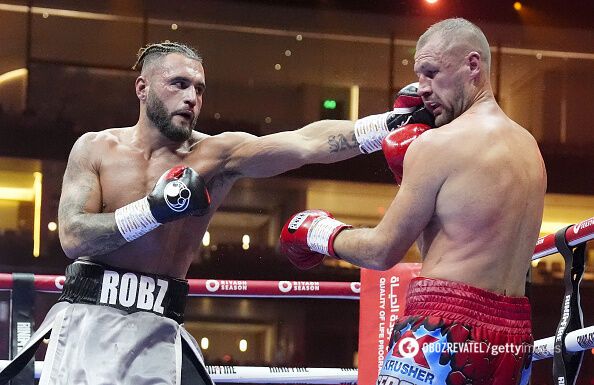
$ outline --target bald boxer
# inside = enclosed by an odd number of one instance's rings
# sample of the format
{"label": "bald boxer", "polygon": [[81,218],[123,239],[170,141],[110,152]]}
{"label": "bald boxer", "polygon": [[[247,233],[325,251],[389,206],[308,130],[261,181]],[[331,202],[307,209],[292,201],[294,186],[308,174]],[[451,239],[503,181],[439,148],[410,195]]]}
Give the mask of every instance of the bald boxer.
{"label": "bald boxer", "polygon": [[433,124],[433,115],[426,110],[414,87],[404,89],[396,110],[364,118],[357,122],[330,120],[315,122],[295,131],[258,137],[242,132],[230,132],[212,136],[194,130],[202,105],[206,84],[201,57],[190,47],[175,43],[160,43],[141,49],[135,67],[141,72],[134,83],[140,109],[138,122],[134,126],[87,133],[78,139],[71,151],[64,177],[59,209],[60,239],[66,255],[77,261],[68,267],[62,296],[18,357],[0,375],[0,384],[4,383],[28,361],[42,337],[52,331],[40,384],[212,384],[195,341],[181,325],[188,286],[185,276],[199,248],[211,218],[235,182],[244,177],[259,178],[273,176],[308,163],[330,163],[380,149],[382,140],[392,129],[413,122]]}
{"label": "bald boxer", "polygon": [[[328,254],[366,268],[385,270],[398,263],[416,239],[423,259],[421,277],[413,280],[409,288],[404,316],[394,328],[389,351],[380,373],[377,385],[420,384],[527,384],[530,371],[532,339],[529,301],[524,295],[525,281],[542,218],[546,185],[546,171],[537,143],[530,133],[507,116],[495,101],[490,81],[490,52],[487,39],[478,27],[464,19],[447,19],[432,26],[418,39],[414,69],[419,78],[419,93],[428,109],[434,113],[437,128],[417,136],[405,150],[402,184],[392,204],[376,227],[355,229],[335,219],[326,211],[314,210],[298,214],[287,222],[281,236],[281,247],[293,263],[302,268],[312,267]],[[402,155],[402,148],[384,140],[384,152],[389,161]]]}

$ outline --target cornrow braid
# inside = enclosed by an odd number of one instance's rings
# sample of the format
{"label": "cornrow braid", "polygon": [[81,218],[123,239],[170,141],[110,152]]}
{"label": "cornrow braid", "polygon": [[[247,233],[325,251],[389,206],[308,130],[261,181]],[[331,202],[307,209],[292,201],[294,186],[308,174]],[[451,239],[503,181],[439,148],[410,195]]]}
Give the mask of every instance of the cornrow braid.
{"label": "cornrow braid", "polygon": [[165,41],[160,43],[154,43],[140,48],[137,54],[137,60],[131,69],[141,71],[146,63],[152,61],[153,58],[164,56],[171,53],[179,53],[202,63],[202,57],[196,50],[189,46],[181,43]]}

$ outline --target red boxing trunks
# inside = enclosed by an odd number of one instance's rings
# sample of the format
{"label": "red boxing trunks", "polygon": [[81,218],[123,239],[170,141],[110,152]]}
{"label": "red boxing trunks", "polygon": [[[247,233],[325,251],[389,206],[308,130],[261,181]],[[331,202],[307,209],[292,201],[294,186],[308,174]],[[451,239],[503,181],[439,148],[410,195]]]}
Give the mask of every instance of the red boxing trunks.
{"label": "red boxing trunks", "polygon": [[508,297],[456,282],[418,277],[410,282],[404,317],[395,324],[387,355],[379,374],[377,385],[461,385],[474,384],[497,385],[528,384],[532,358],[533,338],[531,333],[530,306],[527,297]]}

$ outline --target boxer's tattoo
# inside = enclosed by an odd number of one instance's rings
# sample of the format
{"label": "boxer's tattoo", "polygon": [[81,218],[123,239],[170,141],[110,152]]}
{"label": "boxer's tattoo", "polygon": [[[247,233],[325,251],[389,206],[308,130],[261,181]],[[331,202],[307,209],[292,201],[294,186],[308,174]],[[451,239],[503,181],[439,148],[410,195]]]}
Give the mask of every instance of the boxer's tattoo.
{"label": "boxer's tattoo", "polygon": [[75,253],[75,256],[92,256],[104,254],[111,252],[127,243],[118,230],[113,213],[87,213],[86,208],[93,197],[100,188],[97,174],[90,168],[88,159],[82,157],[69,160],[64,177],[62,196],[58,212],[61,231],[61,240],[64,246]]}
{"label": "boxer's tattoo", "polygon": [[354,132],[350,140],[346,136],[342,134],[336,135],[332,135],[328,137],[328,142],[330,149],[330,153],[334,153],[355,148],[359,146],[358,145]]}

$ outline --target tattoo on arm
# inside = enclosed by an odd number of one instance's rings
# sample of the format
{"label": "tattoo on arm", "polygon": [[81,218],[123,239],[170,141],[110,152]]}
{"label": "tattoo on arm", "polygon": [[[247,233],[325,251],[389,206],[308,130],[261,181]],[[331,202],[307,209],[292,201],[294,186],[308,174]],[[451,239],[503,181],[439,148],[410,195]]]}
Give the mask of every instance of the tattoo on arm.
{"label": "tattoo on arm", "polygon": [[354,132],[350,140],[346,136],[342,134],[336,135],[330,135],[328,138],[329,149],[330,153],[334,153],[355,148],[359,146],[358,145]]}
{"label": "tattoo on arm", "polygon": [[70,232],[67,238],[72,240],[71,246],[75,251],[76,257],[83,256],[95,256],[109,253],[128,243],[120,233],[115,222],[113,214],[105,213],[98,213],[96,214],[77,214],[71,217],[70,224],[66,231]]}
{"label": "tattoo on arm", "polygon": [[[61,202],[59,208],[59,216],[61,231],[61,239],[64,250],[71,258],[83,256],[93,256],[105,254],[115,250],[127,243],[118,230],[113,213],[88,213],[85,209],[89,200],[95,194],[100,187],[95,175],[88,168],[84,167],[78,161],[73,161],[69,165],[65,176]],[[97,204],[102,211],[102,203]]]}

